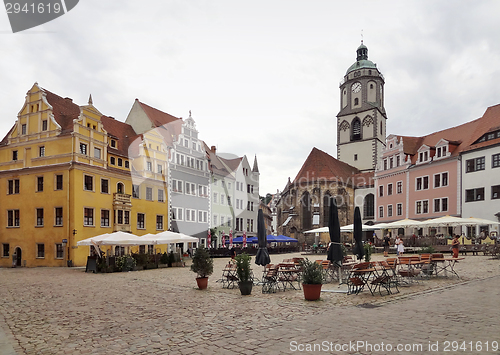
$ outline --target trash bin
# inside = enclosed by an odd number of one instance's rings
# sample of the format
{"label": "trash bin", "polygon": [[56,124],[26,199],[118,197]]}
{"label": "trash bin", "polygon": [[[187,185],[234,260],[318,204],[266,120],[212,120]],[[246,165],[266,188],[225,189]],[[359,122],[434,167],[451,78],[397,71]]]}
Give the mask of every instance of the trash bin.
{"label": "trash bin", "polygon": [[70,267],[74,266],[72,264],[72,260],[68,260],[67,262],[67,266]]}

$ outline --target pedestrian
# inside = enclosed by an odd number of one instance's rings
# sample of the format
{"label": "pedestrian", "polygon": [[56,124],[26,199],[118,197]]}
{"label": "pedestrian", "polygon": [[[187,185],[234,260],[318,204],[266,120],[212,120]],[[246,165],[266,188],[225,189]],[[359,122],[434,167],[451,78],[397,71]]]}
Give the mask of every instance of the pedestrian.
{"label": "pedestrian", "polygon": [[12,255],[12,268],[15,268],[17,265],[17,254],[15,251]]}
{"label": "pedestrian", "polygon": [[453,258],[458,258],[460,242],[459,240],[459,236],[458,235],[454,235],[452,242],[452,246]]}
{"label": "pedestrian", "polygon": [[384,257],[388,257],[389,250],[390,244],[390,239],[389,234],[386,234],[383,240],[384,252]]}
{"label": "pedestrian", "polygon": [[397,255],[399,256],[403,255],[404,251],[404,243],[401,237],[403,236],[399,235],[398,234],[396,241]]}
{"label": "pedestrian", "polygon": [[236,250],[233,246],[231,249],[231,259],[233,259],[234,261],[236,254]]}

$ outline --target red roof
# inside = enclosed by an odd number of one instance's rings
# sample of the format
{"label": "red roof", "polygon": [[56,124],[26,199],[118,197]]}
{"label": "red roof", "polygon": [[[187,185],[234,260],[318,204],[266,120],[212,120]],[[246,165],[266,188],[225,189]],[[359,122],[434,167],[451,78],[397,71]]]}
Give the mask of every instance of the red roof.
{"label": "red roof", "polygon": [[451,143],[450,150],[451,156],[456,156],[464,151],[487,145],[498,143],[496,139],[491,141],[475,144],[474,143],[486,133],[495,130],[500,129],[500,105],[496,105],[488,108],[482,117],[477,119],[460,125],[436,132],[420,137],[398,136],[399,138],[403,138],[404,148],[404,153],[412,156],[411,163],[415,164],[418,158],[417,151],[423,145],[427,145],[433,149],[442,138]]}
{"label": "red roof", "polygon": [[136,99],[136,100],[149,118],[155,127],[159,127],[175,121],[181,119],[176,117],[145,104]]}
{"label": "red roof", "polygon": [[110,136],[116,137],[117,141],[117,145],[116,149],[109,146],[108,151],[112,153],[124,156],[129,156],[129,147],[132,142],[138,138],[142,141],[141,136],[136,134],[133,128],[128,124],[117,120],[111,117],[107,116],[102,116],[101,121],[103,124],[104,128]]}
{"label": "red roof", "polygon": [[320,179],[325,179],[329,181],[338,180],[347,184],[352,184],[353,182],[354,175],[360,173],[358,169],[331,156],[328,154],[316,148],[313,148],[293,182],[295,184],[301,181],[310,181]]}
{"label": "red roof", "polygon": [[73,131],[73,120],[78,118],[80,114],[80,108],[77,104],[73,103],[71,99],[67,98],[63,98],[45,89],[41,89],[45,92],[47,100],[52,107],[55,120],[61,126],[62,130],[62,134]]}

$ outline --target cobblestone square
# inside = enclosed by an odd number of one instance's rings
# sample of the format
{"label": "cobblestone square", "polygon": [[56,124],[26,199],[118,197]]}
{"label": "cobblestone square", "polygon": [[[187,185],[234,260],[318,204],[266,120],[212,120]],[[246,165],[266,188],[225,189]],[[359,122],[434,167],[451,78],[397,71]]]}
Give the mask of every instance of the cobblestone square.
{"label": "cobblestone square", "polygon": [[[1,290],[0,319],[3,331],[0,335],[0,351],[1,355],[20,354],[276,354],[307,353],[378,354],[388,353],[500,353],[492,348],[492,341],[500,342],[500,322],[497,312],[500,295],[500,261],[484,256],[468,256],[455,267],[461,278],[423,279],[413,286],[401,287],[401,293],[387,296],[373,296],[366,291],[357,296],[323,291],[321,300],[313,302],[304,301],[302,290],[262,294],[260,286],[254,286],[251,296],[241,296],[238,289],[224,289],[218,282],[227,259],[216,259],[208,290],[201,291],[196,288],[195,275],[186,267],[106,274],[85,273],[83,268],[30,268],[0,269]],[[467,351],[452,352],[453,341],[465,344]],[[271,255],[273,262],[300,255]],[[338,289],[338,284],[324,284],[323,289]],[[254,273],[260,276],[261,267],[253,265]],[[397,343],[408,347],[406,351],[396,349]],[[327,257],[307,256],[313,260]],[[477,341],[483,345],[480,351]]]}

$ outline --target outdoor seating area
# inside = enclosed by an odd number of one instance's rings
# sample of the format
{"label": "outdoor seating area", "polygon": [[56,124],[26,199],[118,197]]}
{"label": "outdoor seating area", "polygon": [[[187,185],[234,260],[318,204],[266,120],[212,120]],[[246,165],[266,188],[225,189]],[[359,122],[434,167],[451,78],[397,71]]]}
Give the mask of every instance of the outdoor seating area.
{"label": "outdoor seating area", "polygon": [[292,259],[284,259],[281,263],[275,264],[269,264],[265,266],[260,284],[262,285],[262,293],[274,293],[277,291],[296,290],[300,290],[301,268],[300,263],[302,259],[300,258],[294,258]]}

